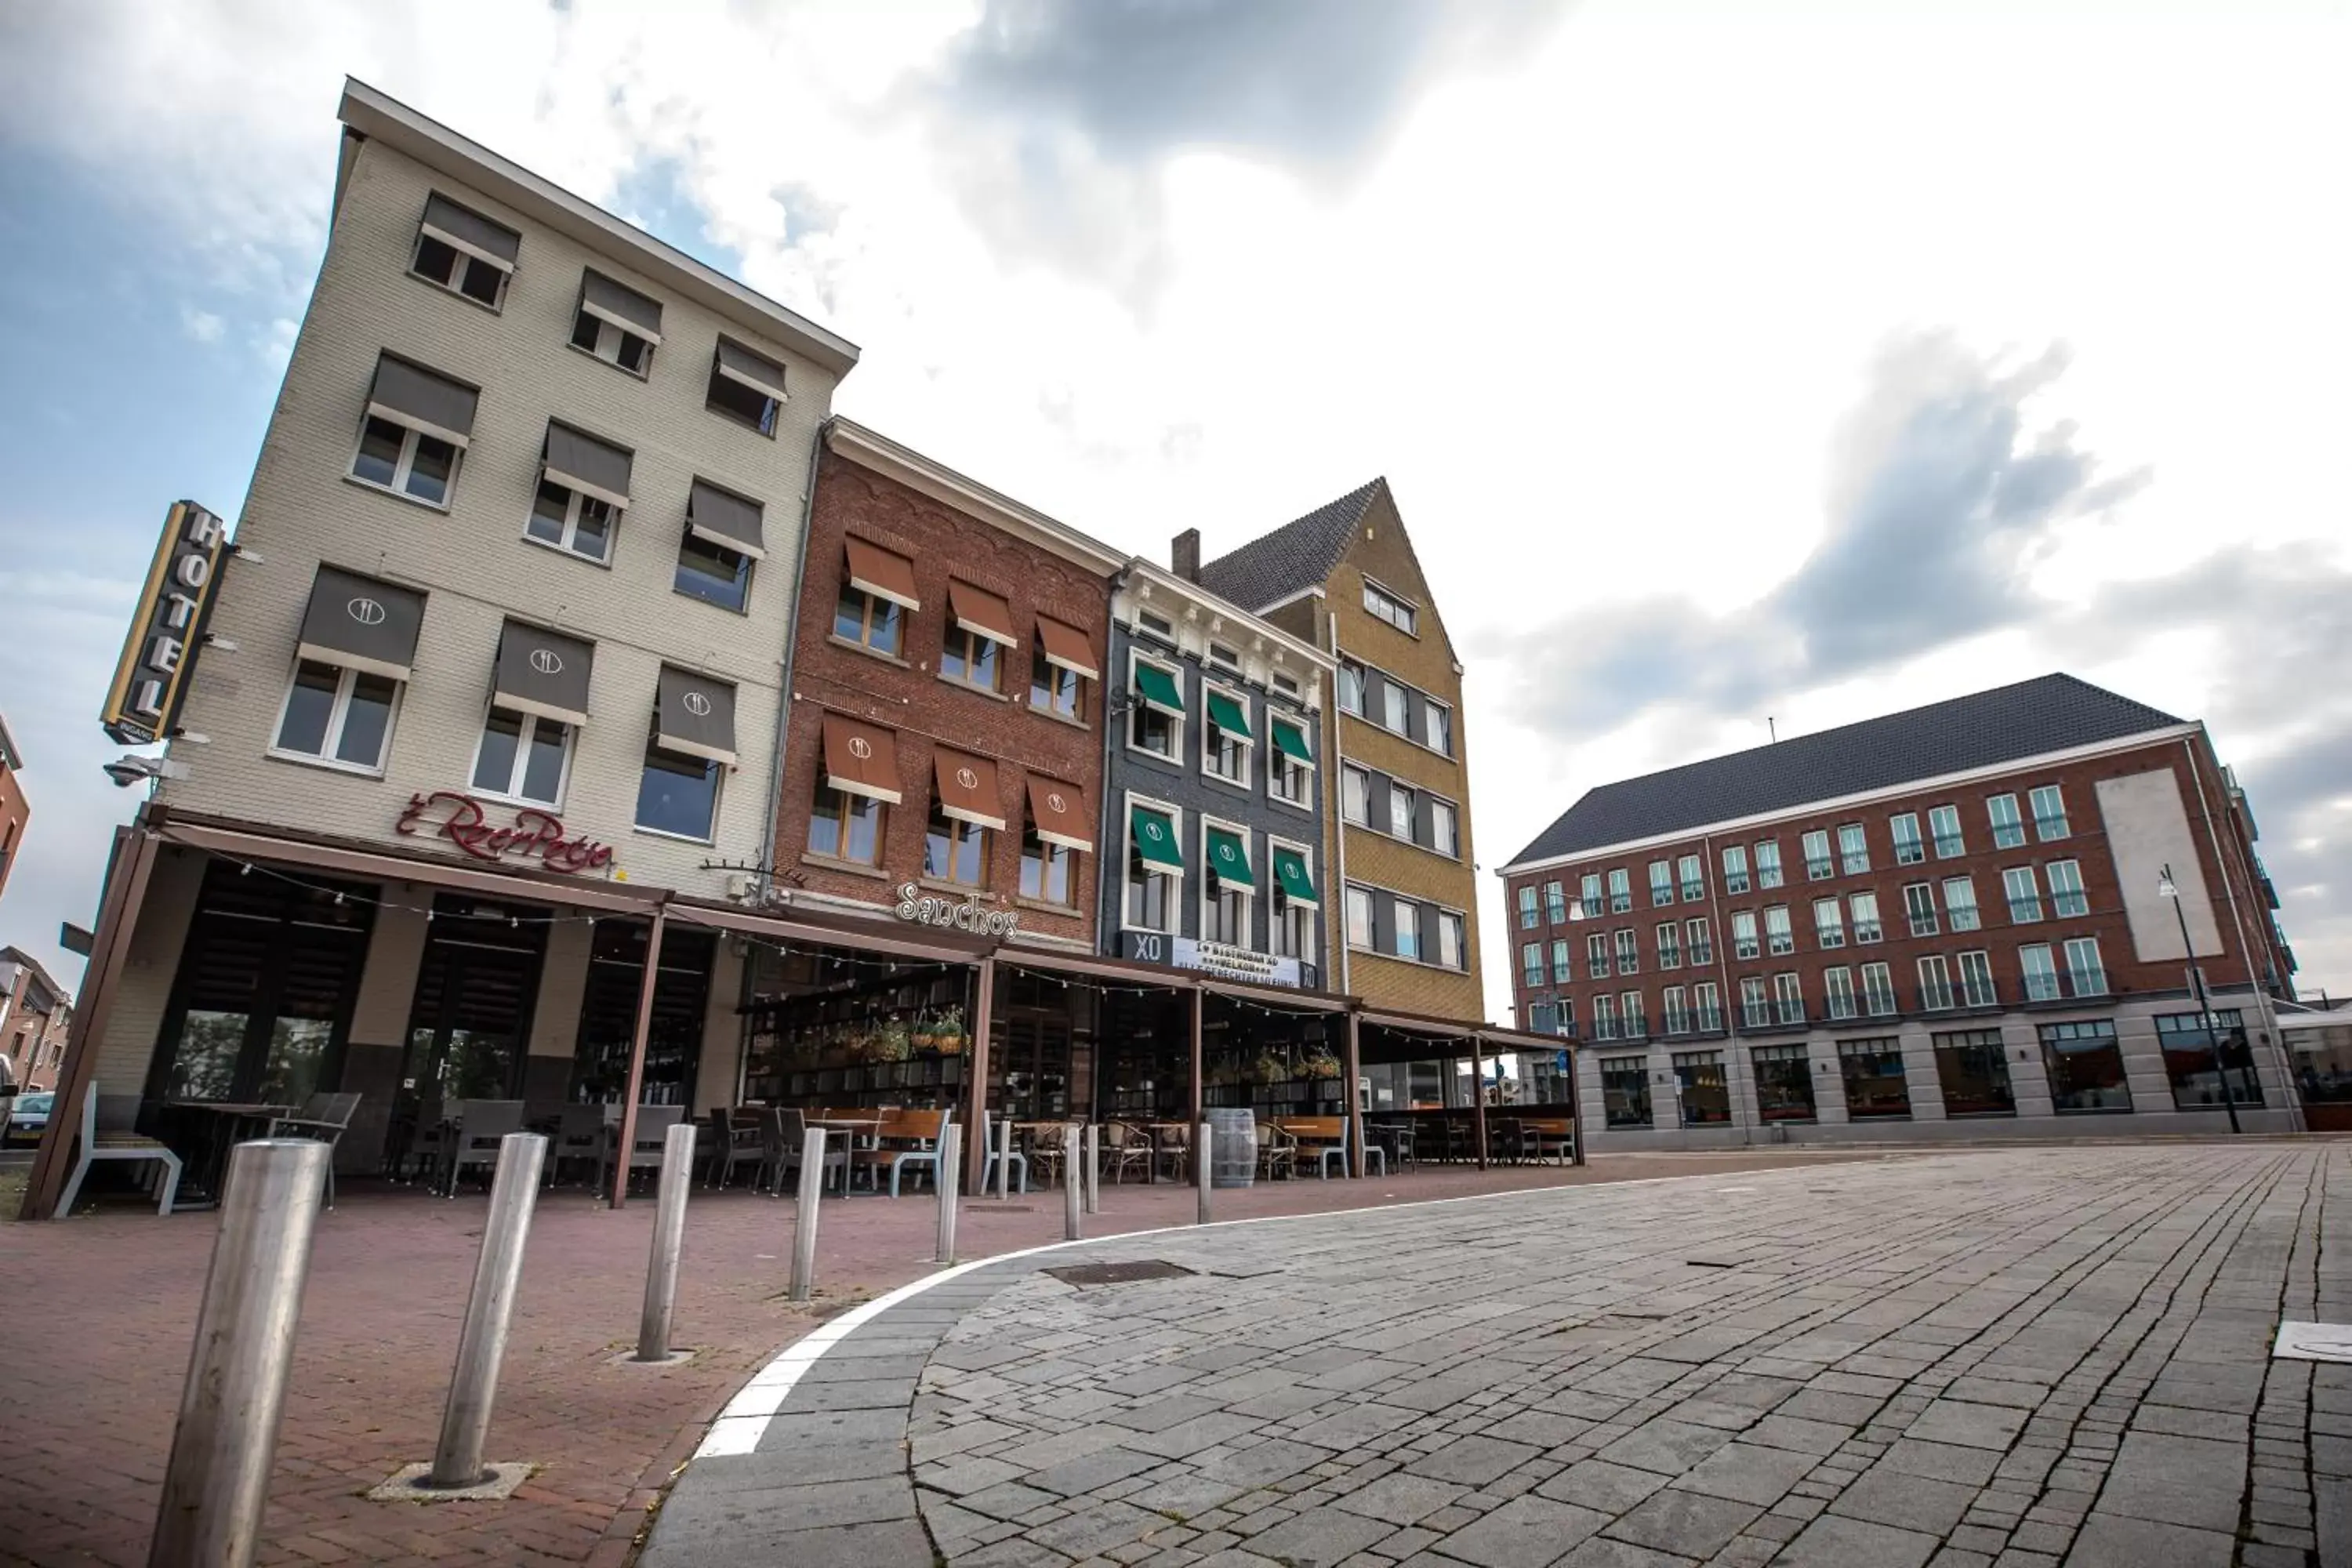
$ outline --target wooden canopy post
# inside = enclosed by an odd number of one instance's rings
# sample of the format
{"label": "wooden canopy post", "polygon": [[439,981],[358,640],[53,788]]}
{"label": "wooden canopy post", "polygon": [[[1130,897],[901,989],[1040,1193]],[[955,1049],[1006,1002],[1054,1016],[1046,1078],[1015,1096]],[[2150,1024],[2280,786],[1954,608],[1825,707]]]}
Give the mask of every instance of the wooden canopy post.
{"label": "wooden canopy post", "polygon": [[1349,1176],[1360,1179],[1365,1173],[1365,1147],[1367,1139],[1360,1089],[1360,1051],[1358,1013],[1351,1007],[1344,1016],[1342,1104],[1349,1131],[1347,1146],[1347,1168]]}
{"label": "wooden canopy post", "polygon": [[1190,1092],[1188,1127],[1197,1130],[1204,1119],[1203,1067],[1203,1017],[1205,1004],[1205,989],[1195,983],[1191,991],[1190,1023]]}
{"label": "wooden canopy post", "polygon": [[1481,1037],[1474,1032],[1470,1037],[1472,1054],[1474,1131],[1476,1168],[1482,1171],[1487,1168],[1488,1145],[1484,1089],[1483,1054]]}
{"label": "wooden canopy post", "polygon": [[616,1211],[625,1205],[635,1144],[638,1107],[667,917],[666,906],[656,906],[652,917],[640,988],[625,1094],[620,1123],[614,1182],[610,1206]]}
{"label": "wooden canopy post", "polygon": [[[967,1058],[969,1077],[965,1119],[964,1190],[974,1194],[982,1194],[986,1162],[990,1153],[990,1140],[985,1136],[993,994],[995,986],[996,961],[992,953],[981,957],[975,964],[975,987]],[[1007,1190],[1011,1190],[1009,1171],[1005,1176]]]}

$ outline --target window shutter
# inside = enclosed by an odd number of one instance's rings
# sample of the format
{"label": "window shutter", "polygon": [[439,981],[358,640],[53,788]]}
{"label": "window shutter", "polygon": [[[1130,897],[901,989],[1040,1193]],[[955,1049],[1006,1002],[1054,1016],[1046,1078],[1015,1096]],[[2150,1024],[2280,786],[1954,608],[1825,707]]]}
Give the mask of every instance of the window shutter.
{"label": "window shutter", "polygon": [[1394,914],[1395,901],[1390,897],[1375,893],[1373,897],[1373,950],[1379,952],[1394,955],[1397,951]]}
{"label": "window shutter", "polygon": [[1416,796],[1412,827],[1414,843],[1426,847],[1435,848],[1433,797],[1424,792]]}
{"label": "window shutter", "polygon": [[1389,826],[1391,807],[1391,781],[1387,775],[1367,769],[1367,816],[1369,825],[1384,833]]}
{"label": "window shutter", "polygon": [[1416,905],[1420,935],[1420,955],[1423,962],[1433,963],[1440,962],[1441,951],[1439,931],[1441,917],[1439,910],[1433,905]]}

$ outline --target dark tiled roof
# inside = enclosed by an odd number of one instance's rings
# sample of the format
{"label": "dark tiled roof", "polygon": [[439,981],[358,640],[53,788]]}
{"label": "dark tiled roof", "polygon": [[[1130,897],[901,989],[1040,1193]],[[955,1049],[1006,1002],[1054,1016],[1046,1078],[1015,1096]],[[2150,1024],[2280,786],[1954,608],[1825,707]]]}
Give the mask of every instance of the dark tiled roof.
{"label": "dark tiled roof", "polygon": [[2048,676],[1605,785],[1590,791],[1513,859],[1513,866],[1737,819],[2119,738],[2183,722],[2169,715],[2062,673]]}
{"label": "dark tiled roof", "polygon": [[1387,487],[1384,477],[1374,480],[1201,567],[1201,585],[1234,604],[1255,613],[1325,580],[1339,560],[1352,533],[1376,495]]}

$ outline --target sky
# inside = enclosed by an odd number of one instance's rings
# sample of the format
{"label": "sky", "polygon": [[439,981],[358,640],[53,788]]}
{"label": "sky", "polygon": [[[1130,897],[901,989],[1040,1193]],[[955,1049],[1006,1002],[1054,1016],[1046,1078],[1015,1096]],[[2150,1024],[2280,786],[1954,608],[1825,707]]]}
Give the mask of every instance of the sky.
{"label": "sky", "polygon": [[[0,9],[0,706],[25,752],[34,825],[0,907],[0,934],[75,981],[56,926],[92,919],[109,832],[138,802],[106,781],[96,714],[163,510],[183,495],[235,515],[323,245],[342,77],[355,75],[836,329],[865,351],[835,408],[1119,547],[1158,558],[1190,526],[1212,556],[1384,473],[1463,660],[1475,848],[1490,874],[1591,786],[2059,668],[2209,726],[2248,791],[2305,989],[2352,990],[2352,489],[2340,457],[2352,419],[2352,232],[2341,192],[2352,126],[2352,12],[2344,5],[1566,4],[1554,0],[569,1],[536,5],[406,0],[23,0]],[[1482,892],[1489,1014],[1507,1016],[1509,943],[1493,876]]]}

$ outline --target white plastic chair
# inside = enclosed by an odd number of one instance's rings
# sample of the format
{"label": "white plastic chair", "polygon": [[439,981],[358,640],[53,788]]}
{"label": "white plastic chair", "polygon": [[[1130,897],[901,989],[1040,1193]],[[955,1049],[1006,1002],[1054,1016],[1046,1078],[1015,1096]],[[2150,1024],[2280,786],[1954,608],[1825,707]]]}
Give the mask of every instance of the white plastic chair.
{"label": "white plastic chair", "polygon": [[[99,1127],[99,1093],[93,1083],[84,1096],[79,1137],[79,1155],[55,1213],[60,1220],[70,1215],[83,1182],[93,1162],[104,1160],[158,1163],[162,1176],[158,1214],[170,1215],[183,1168],[182,1159],[163,1142],[124,1128],[101,1132]],[[129,1101],[135,1115],[136,1098],[118,1097]]]}

